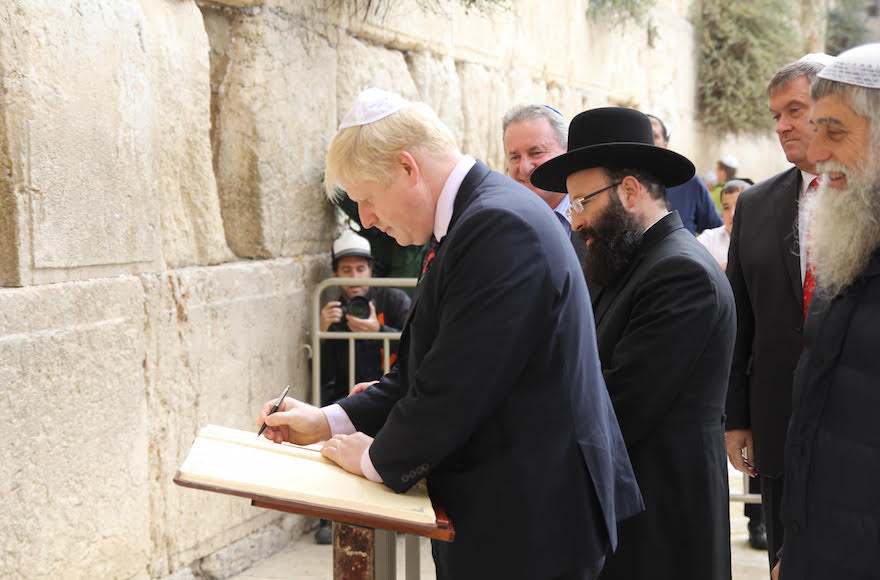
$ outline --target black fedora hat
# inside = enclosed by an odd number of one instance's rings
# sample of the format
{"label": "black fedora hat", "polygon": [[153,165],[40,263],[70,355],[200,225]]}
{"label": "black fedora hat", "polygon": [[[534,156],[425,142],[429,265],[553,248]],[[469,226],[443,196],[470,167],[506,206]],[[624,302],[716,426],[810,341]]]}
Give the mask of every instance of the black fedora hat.
{"label": "black fedora hat", "polygon": [[568,152],[550,160],[535,169],[531,175],[531,184],[548,191],[567,192],[566,180],[572,173],[593,167],[639,169],[648,171],[655,176],[667,187],[678,186],[693,177],[695,170],[693,163],[680,154],[654,145],[652,126],[648,117],[640,112],[629,108],[607,107],[584,111],[573,118],[570,124],[568,140]]}

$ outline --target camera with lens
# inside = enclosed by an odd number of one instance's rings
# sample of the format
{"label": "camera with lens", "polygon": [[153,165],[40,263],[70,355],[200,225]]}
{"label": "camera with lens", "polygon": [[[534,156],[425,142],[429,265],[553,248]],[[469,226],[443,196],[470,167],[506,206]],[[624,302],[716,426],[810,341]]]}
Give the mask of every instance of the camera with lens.
{"label": "camera with lens", "polygon": [[349,314],[354,317],[362,319],[369,319],[371,310],[370,307],[370,301],[366,298],[362,296],[355,296],[350,299],[348,303],[340,306],[343,316]]}

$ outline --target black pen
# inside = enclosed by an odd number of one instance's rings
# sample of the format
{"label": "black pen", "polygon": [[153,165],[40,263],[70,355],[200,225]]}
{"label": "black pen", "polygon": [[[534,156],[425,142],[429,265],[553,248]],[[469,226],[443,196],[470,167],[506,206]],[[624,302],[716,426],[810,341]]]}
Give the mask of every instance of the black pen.
{"label": "black pen", "polygon": [[[278,410],[280,405],[289,392],[290,385],[287,385],[282,392],[279,398],[276,403],[268,414],[273,414]],[[267,426],[265,422],[259,430],[257,435],[258,439]]]}

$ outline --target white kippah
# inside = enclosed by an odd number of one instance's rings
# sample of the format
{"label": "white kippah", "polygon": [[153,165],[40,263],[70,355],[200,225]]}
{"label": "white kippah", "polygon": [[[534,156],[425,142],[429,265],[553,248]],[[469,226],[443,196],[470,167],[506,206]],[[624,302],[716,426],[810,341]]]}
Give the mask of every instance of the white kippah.
{"label": "white kippah", "polygon": [[809,53],[798,59],[798,62],[810,62],[820,64],[824,66],[828,66],[835,58],[825,53]]}
{"label": "white kippah", "polygon": [[738,160],[734,157],[729,155],[721,158],[720,161],[722,164],[733,169],[737,169],[739,166]]}
{"label": "white kippah", "polygon": [[345,116],[339,126],[339,130],[347,128],[371,123],[386,117],[402,109],[408,104],[399,94],[372,87],[363,91],[359,94],[355,103]]}
{"label": "white kippah", "polygon": [[847,84],[874,89],[880,88],[880,43],[873,43],[859,46],[845,51],[839,55],[816,76],[820,78]]}

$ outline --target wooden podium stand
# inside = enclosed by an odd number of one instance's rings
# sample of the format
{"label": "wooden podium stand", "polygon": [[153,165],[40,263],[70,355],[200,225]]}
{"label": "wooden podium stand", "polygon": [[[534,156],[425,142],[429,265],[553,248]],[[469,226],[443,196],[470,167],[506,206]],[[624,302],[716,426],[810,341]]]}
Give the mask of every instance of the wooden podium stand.
{"label": "wooden podium stand", "polygon": [[[339,580],[394,580],[396,542],[394,533],[399,532],[446,541],[454,541],[454,529],[444,510],[431,502],[425,488],[411,490],[406,494],[396,494],[386,487],[346,472],[316,452],[285,444],[279,445],[254,439],[251,433],[213,426],[202,429],[173,481],[180,486],[248,498],[253,506],[328,519],[334,522],[334,579]],[[418,579],[418,545],[416,540],[414,554],[407,543],[407,579]],[[415,562],[415,575],[410,574],[410,558]]]}
{"label": "wooden podium stand", "polygon": [[278,502],[253,499],[252,506],[314,516],[333,520],[333,580],[394,580],[396,576],[396,544],[395,531],[409,534],[406,538],[406,580],[419,580],[419,553],[418,536],[447,541],[454,540],[454,528],[442,508],[434,504],[437,520],[437,526],[425,526],[331,509],[318,508],[295,502],[282,501]]}
{"label": "wooden podium stand", "polygon": [[241,491],[229,488],[196,483],[183,480],[179,470],[174,479],[175,484],[185,487],[249,498],[253,506],[263,508],[333,520],[333,580],[393,580],[396,576],[396,551],[395,532],[402,532],[412,535],[407,537],[407,580],[418,580],[419,557],[417,536],[421,536],[451,542],[454,538],[454,528],[442,508],[434,504],[437,521],[433,526],[370,515],[334,508]]}

